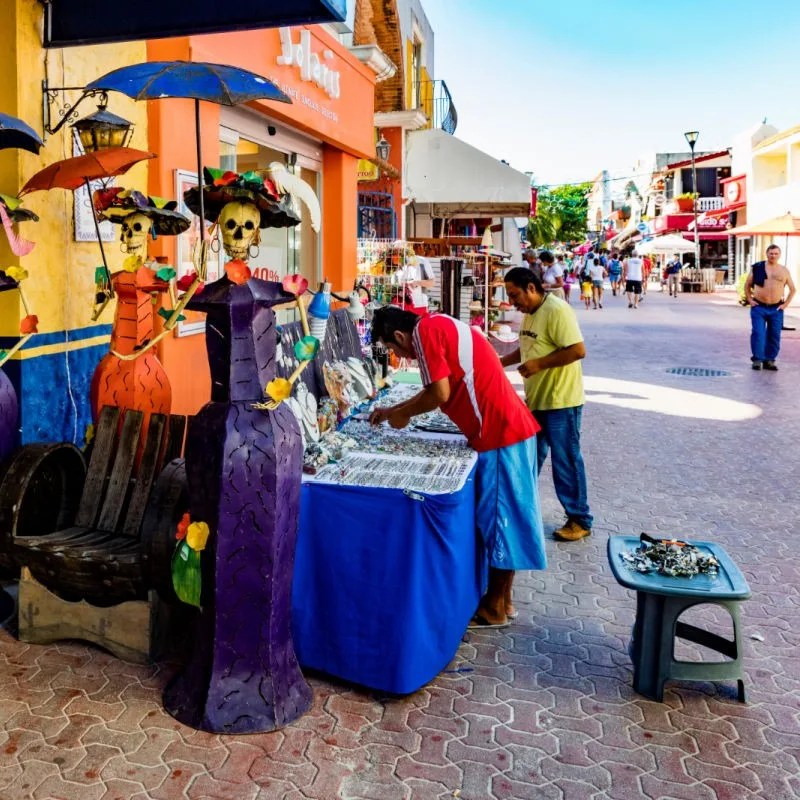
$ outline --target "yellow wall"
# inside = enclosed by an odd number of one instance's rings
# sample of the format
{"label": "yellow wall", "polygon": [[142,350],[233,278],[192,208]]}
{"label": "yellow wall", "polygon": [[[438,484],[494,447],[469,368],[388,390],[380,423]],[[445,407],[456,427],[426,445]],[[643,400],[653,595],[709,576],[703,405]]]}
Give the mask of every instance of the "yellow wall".
{"label": "yellow wall", "polygon": [[[79,243],[74,241],[72,192],[55,189],[28,195],[23,204],[40,216],[40,222],[20,225],[21,235],[36,242],[36,247],[29,256],[19,260],[11,254],[4,235],[0,235],[0,264],[7,266],[19,263],[29,271],[31,277],[24,283],[29,304],[40,320],[39,332],[81,328],[92,324],[91,317],[95,267],[102,262],[97,242]],[[46,69],[50,86],[80,86],[119,66],[146,60],[146,47],[144,42],[49,50],[41,48],[42,6],[37,0],[7,0],[4,4],[4,23],[0,30],[5,75],[0,84],[0,110],[21,118],[42,134],[42,101],[41,84]],[[38,156],[24,151],[0,151],[0,192],[14,196],[29,177],[48,164],[73,155],[71,129],[66,125],[55,137],[49,137]],[[146,103],[136,103],[121,95],[111,95],[108,109],[130,120],[136,124],[131,146],[147,149]],[[147,190],[147,166],[134,167],[120,182]],[[10,313],[0,313],[0,336],[16,335],[19,326]],[[105,244],[112,271],[120,267],[123,257],[115,241]],[[79,117],[96,111],[96,103],[89,98],[79,107]],[[98,322],[110,323],[114,317],[111,304]],[[74,103],[80,93],[64,95]],[[58,105],[50,109],[56,120]],[[4,298],[8,306],[14,301]],[[5,305],[0,312],[9,312]]]}
{"label": "yellow wall", "polygon": [[[429,119],[427,127],[432,127],[433,113],[433,82],[425,66],[421,64],[420,73],[421,86],[420,91],[420,106]],[[407,39],[405,45],[406,56],[405,61],[405,76],[407,105],[408,109],[414,108],[416,101],[414,89],[413,60],[413,50],[414,44],[412,39]]]}
{"label": "yellow wall", "polygon": [[[110,303],[98,321],[91,321],[95,268],[102,263],[98,242],[74,242],[74,201],[72,191],[56,189],[26,195],[23,205],[38,214],[41,221],[24,223],[17,228],[21,236],[37,243],[30,255],[20,259],[11,254],[5,235],[0,232],[0,266],[21,265],[31,275],[23,284],[32,313],[39,317],[39,332],[3,368],[13,382],[19,396],[21,441],[52,440],[81,441],[89,416],[89,382],[99,360],[107,352],[114,305]],[[145,42],[46,50],[41,45],[43,6],[38,0],[4,0],[0,42],[4,68],[0,89],[0,110],[25,120],[36,132],[43,133],[41,85],[46,74],[51,86],[81,86],[117,67],[146,60]],[[48,137],[39,155],[17,150],[0,151],[0,192],[14,196],[30,177],[47,165],[73,155],[71,130],[68,124],[55,136]],[[147,104],[138,104],[119,94],[109,97],[109,110],[136,124],[131,146],[147,150]],[[16,291],[0,293],[0,349],[13,346],[19,336],[19,322],[24,314]],[[147,167],[144,163],[132,169],[118,184],[147,190]],[[123,256],[117,242],[105,243],[111,271],[120,269]],[[55,126],[63,98],[74,104],[81,92],[71,92],[61,96],[51,110]],[[88,98],[79,108],[78,117],[86,116],[96,111],[96,102]]]}

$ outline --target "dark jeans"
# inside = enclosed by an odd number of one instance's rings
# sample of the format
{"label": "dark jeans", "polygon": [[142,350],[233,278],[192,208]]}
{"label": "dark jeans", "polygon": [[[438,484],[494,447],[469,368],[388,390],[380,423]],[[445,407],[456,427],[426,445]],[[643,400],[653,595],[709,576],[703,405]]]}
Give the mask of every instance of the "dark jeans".
{"label": "dark jeans", "polygon": [[580,448],[580,429],[583,406],[569,408],[546,411],[534,411],[533,415],[541,428],[541,432],[537,434],[538,468],[540,473],[549,451],[551,454],[555,491],[569,519],[591,530],[593,519],[589,509],[585,468]]}
{"label": "dark jeans", "polygon": [[778,309],[776,305],[771,306],[755,305],[750,308],[752,330],[751,331],[751,342],[752,360],[760,362],[776,360],[780,349],[781,330],[783,325],[783,311]]}

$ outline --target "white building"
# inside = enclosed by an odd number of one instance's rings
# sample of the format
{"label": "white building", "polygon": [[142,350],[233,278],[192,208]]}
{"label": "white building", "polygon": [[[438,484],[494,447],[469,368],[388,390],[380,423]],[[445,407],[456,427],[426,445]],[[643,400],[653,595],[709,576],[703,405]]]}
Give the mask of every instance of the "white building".
{"label": "white building", "polygon": [[[737,212],[736,227],[756,225],[787,214],[800,218],[800,125],[779,132],[773,125],[762,124],[742,133],[734,142],[732,186],[738,187],[725,199],[732,204],[743,197],[746,205]],[[737,252],[738,273],[747,270],[752,263],[766,258],[766,248],[774,242],[783,249],[782,259],[789,269],[796,284],[800,284],[800,236],[761,236],[757,237],[738,237]]]}

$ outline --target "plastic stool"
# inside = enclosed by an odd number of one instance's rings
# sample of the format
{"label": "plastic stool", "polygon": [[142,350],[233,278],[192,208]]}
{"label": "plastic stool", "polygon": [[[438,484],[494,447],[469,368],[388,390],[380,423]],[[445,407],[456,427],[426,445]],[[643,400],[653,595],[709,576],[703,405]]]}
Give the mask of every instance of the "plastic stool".
{"label": "plastic stool", "polygon": [[[619,536],[608,539],[608,558],[613,573],[618,583],[637,592],[637,608],[631,653],[634,669],[634,688],[638,693],[659,701],[663,700],[664,684],[669,679],[714,681],[737,680],[739,702],[745,702],[745,696],[739,602],[750,598],[751,592],[744,577],[725,551],[717,545],[705,542],[691,542],[700,549],[715,556],[720,565],[716,576],[702,574],[691,578],[675,578],[653,573],[640,573],[629,569],[620,556],[640,546],[639,538]],[[730,640],[678,620],[687,609],[699,604],[712,604],[722,606],[731,614],[734,630],[734,640]],[[703,645],[734,660],[721,662],[693,662],[677,661],[674,656],[674,641],[676,637]]]}

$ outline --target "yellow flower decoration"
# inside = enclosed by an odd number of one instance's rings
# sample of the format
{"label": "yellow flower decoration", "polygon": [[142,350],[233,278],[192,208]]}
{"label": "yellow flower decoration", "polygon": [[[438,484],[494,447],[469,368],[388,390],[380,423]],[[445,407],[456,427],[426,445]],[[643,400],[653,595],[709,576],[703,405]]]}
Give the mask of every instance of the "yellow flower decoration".
{"label": "yellow flower decoration", "polygon": [[131,255],[126,258],[123,263],[123,269],[128,272],[133,273],[143,265],[143,260],[142,256],[138,255]]}
{"label": "yellow flower decoration", "polygon": [[4,270],[6,276],[18,282],[21,282],[29,277],[28,271],[21,267],[15,266],[11,266]]}
{"label": "yellow flower decoration", "polygon": [[292,390],[292,386],[290,382],[283,378],[275,378],[266,387],[266,394],[273,400],[277,402],[281,402],[289,398]]}
{"label": "yellow flower decoration", "polygon": [[208,524],[204,522],[193,522],[188,527],[186,535],[186,542],[191,549],[198,552],[204,550],[210,534],[210,530]]}

